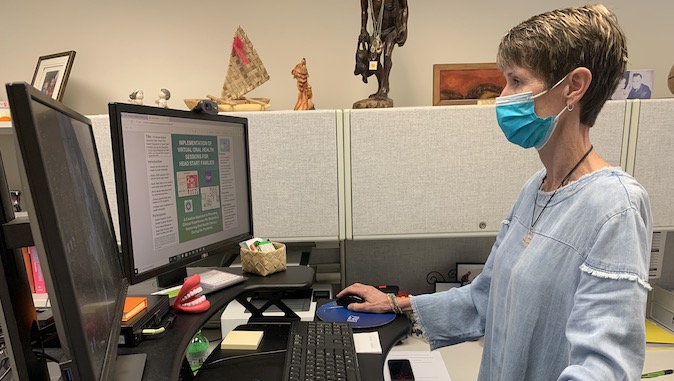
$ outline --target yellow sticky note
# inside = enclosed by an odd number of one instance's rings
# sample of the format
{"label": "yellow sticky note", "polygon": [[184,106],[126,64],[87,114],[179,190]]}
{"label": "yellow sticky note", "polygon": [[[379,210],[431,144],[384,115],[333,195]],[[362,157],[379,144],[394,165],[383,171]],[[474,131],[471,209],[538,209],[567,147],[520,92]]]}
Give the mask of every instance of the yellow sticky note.
{"label": "yellow sticky note", "polygon": [[222,341],[220,347],[222,349],[256,350],[263,336],[263,331],[241,331],[233,330],[228,333],[226,337]]}

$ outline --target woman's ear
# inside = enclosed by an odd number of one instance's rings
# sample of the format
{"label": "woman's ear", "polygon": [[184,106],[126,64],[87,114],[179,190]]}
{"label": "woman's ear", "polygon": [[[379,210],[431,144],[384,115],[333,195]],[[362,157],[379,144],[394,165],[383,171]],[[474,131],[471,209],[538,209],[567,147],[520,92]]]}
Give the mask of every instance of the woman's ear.
{"label": "woman's ear", "polygon": [[588,68],[580,67],[573,70],[569,75],[567,99],[567,104],[577,104],[586,92],[592,80],[592,73]]}

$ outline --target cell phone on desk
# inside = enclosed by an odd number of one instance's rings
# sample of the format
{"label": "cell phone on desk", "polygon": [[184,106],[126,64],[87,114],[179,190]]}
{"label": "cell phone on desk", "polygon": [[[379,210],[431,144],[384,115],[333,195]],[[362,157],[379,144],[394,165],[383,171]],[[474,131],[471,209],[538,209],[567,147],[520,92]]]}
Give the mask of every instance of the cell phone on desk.
{"label": "cell phone on desk", "polygon": [[397,380],[414,380],[414,377],[410,361],[406,359],[392,359],[388,361],[388,366],[391,378],[392,381]]}

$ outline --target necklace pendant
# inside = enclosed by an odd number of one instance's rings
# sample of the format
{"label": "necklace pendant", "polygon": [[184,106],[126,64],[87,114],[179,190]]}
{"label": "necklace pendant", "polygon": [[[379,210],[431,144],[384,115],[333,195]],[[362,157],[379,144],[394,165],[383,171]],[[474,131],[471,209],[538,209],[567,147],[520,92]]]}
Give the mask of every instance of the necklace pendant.
{"label": "necklace pendant", "polygon": [[373,39],[372,47],[377,54],[381,53],[383,47],[383,43],[380,37],[379,36],[375,36],[374,41]]}
{"label": "necklace pendant", "polygon": [[529,230],[525,236],[522,241],[522,243],[524,247],[528,247],[528,246],[531,241],[533,237],[531,230]]}

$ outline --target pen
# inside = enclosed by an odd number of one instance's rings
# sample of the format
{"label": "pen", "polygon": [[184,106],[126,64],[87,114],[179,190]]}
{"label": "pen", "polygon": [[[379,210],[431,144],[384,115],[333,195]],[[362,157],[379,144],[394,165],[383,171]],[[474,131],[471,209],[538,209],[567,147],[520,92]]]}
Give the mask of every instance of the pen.
{"label": "pen", "polygon": [[670,369],[666,369],[668,370],[664,370],[653,372],[642,374],[641,378],[643,379],[646,378],[653,378],[664,375],[673,374],[674,372],[674,370]]}

